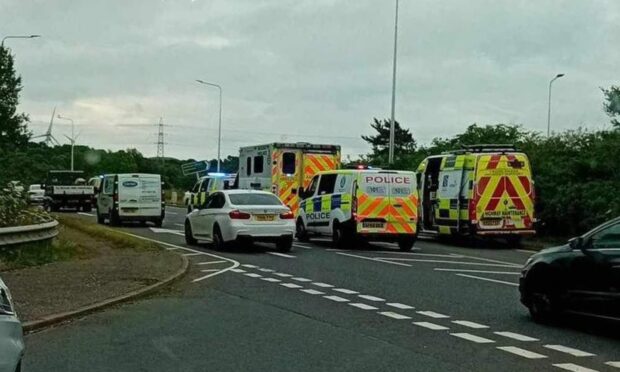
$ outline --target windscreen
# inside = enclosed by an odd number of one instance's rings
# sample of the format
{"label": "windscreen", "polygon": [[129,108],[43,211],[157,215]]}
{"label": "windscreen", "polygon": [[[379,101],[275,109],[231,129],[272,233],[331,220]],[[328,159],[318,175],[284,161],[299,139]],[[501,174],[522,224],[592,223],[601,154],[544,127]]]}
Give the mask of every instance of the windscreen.
{"label": "windscreen", "polygon": [[254,205],[282,205],[282,202],[275,195],[269,194],[229,194],[229,198],[231,203],[235,205],[241,206]]}

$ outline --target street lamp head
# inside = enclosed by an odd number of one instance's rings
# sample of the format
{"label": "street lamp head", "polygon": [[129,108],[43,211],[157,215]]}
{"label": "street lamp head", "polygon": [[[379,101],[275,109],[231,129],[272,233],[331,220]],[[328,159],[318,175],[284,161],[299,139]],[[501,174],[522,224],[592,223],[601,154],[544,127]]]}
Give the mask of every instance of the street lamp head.
{"label": "street lamp head", "polygon": [[196,82],[203,84],[206,84],[206,82],[202,81],[204,80],[196,79]]}
{"label": "street lamp head", "polygon": [[562,73],[559,74],[558,75],[557,73],[556,78],[560,78],[566,75]]}
{"label": "street lamp head", "polygon": [[31,38],[39,38],[42,36],[38,34],[34,34],[29,36]]}

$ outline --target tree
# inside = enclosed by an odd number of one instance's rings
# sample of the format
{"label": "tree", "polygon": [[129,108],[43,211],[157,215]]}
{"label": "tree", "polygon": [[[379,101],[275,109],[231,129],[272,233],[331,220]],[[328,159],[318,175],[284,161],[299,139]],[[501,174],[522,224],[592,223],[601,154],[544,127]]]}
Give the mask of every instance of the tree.
{"label": "tree", "polygon": [[9,150],[18,148],[22,148],[27,144],[30,137],[30,133],[27,128],[28,116],[22,113],[18,115],[17,108],[19,101],[19,95],[22,88],[21,79],[15,72],[13,58],[8,49],[0,46],[0,149]]}
{"label": "tree", "polygon": [[[362,135],[362,139],[372,145],[372,152],[368,157],[368,161],[373,165],[386,165],[388,162],[390,130],[390,120],[385,119],[381,121],[374,117],[371,127],[378,133],[370,136]],[[405,161],[407,157],[415,153],[417,145],[409,129],[403,129],[397,121],[395,121],[394,152],[395,162],[395,166]]]}
{"label": "tree", "polygon": [[603,105],[604,109],[608,116],[610,116],[612,125],[616,128],[620,130],[620,86],[612,86],[608,89],[600,88],[603,92],[605,101]]}

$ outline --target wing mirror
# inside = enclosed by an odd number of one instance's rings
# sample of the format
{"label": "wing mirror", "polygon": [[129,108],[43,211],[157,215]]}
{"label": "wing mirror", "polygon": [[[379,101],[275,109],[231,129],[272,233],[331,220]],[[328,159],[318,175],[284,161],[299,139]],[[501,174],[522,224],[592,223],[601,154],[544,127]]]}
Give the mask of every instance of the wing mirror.
{"label": "wing mirror", "polygon": [[297,191],[297,193],[300,199],[302,199],[302,200],[306,198],[305,191],[303,187],[299,187]]}
{"label": "wing mirror", "polygon": [[583,239],[580,235],[579,237],[574,237],[570,239],[569,238],[568,245],[573,249],[582,249],[583,247]]}

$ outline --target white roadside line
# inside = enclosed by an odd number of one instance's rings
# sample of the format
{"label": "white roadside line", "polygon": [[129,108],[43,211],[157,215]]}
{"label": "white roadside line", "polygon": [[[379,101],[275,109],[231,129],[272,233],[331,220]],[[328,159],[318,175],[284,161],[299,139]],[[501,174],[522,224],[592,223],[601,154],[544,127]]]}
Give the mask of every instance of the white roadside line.
{"label": "white roadside line", "polygon": [[236,268],[241,265],[238,261],[234,260],[221,256],[209,253],[198,251],[190,248],[184,247],[161,241],[149,238],[144,237],[139,235],[129,233],[119,230],[114,230],[120,233],[140,239],[156,243],[170,247],[174,249],[180,249],[202,254],[222,260],[224,260],[232,263],[233,265],[229,267],[213,273],[191,280],[195,283],[231,270]]}
{"label": "white roadside line", "polygon": [[439,319],[444,318],[449,318],[450,316],[439,313],[438,313],[431,311],[417,311],[418,314],[426,316],[433,318]]}
{"label": "white roadside line", "polygon": [[386,303],[387,306],[389,306],[400,309],[414,309],[414,307],[405,304],[397,303]]}
{"label": "white roadside line", "polygon": [[245,270],[236,268],[235,269],[231,269],[232,272],[238,273],[242,273],[246,272]]}
{"label": "white roadside line", "polygon": [[513,339],[519,341],[530,342],[535,341],[539,341],[539,339],[520,334],[506,331],[502,331],[500,332],[493,332],[494,334]]}
{"label": "white roadside line", "polygon": [[90,217],[94,217],[95,215],[96,214],[81,212],[77,212],[78,215],[88,216]]}
{"label": "white roadside line", "polygon": [[[433,257],[454,258],[464,258],[465,256],[454,254],[433,254],[425,253],[405,252],[372,252],[375,253],[381,253],[398,254],[402,254],[410,256],[418,256]],[[388,259],[397,259],[399,258],[393,257],[377,257],[375,258]]]}
{"label": "white roadside line", "polygon": [[[451,264],[460,265],[483,266],[498,267],[513,268],[517,268],[517,266],[505,264],[493,263],[484,263],[472,262],[458,261],[436,260],[423,259],[401,258],[383,258],[381,262],[389,262],[395,264],[397,263],[392,261],[420,262],[425,263],[432,263]],[[378,256],[373,258],[376,260],[379,260]]]}
{"label": "white roadside line", "polygon": [[441,268],[434,268],[435,271],[452,272],[457,272],[478,273],[494,274],[513,275],[520,275],[520,273],[518,272],[492,271],[482,270],[456,269],[442,268]]}
{"label": "white roadside line", "polygon": [[277,256],[281,257],[290,258],[296,258],[296,256],[286,254],[277,252],[266,252],[266,253]]}
{"label": "white roadside line", "polygon": [[220,270],[218,269],[203,269],[205,270],[201,270],[201,272],[215,272]]}
{"label": "white roadside line", "polygon": [[494,343],[495,341],[468,333],[450,333],[450,335],[463,339],[476,343],[481,343],[479,344],[486,343]]}
{"label": "white roadside line", "polygon": [[349,302],[349,300],[345,298],[337,296],[332,295],[330,296],[324,296],[322,297],[336,302]]}
{"label": "white roadside line", "polygon": [[456,275],[458,276],[487,281],[497,283],[518,287],[518,283],[509,282],[498,280],[481,277],[470,275],[457,273]]}
{"label": "white roadside line", "polygon": [[393,262],[380,259],[363,256],[340,252],[339,251],[335,254],[346,256],[358,258],[372,261],[379,262],[396,265],[400,266],[411,267],[411,265],[401,263],[397,262]]}
{"label": "white roadside line", "polygon": [[464,320],[456,320],[451,322],[459,325],[475,329],[485,329],[490,327],[488,326],[473,322]]}
{"label": "white roadside line", "polygon": [[187,253],[183,254],[183,256],[193,256],[202,255],[202,253]]}
{"label": "white roadside line", "polygon": [[220,260],[216,260],[218,261],[209,261],[197,263],[197,265],[202,265],[215,264],[224,263],[228,261]]}
{"label": "white roadside line", "polygon": [[363,303],[350,303],[348,304],[352,306],[363,310],[378,310],[378,308],[373,306],[368,305]]}
{"label": "white roadside line", "polygon": [[449,328],[447,327],[432,323],[428,322],[413,322],[412,324],[429,329],[434,330],[448,330]]}
{"label": "white roadside line", "polygon": [[596,372],[598,371],[588,368],[584,367],[571,363],[561,363],[557,364],[553,364],[555,367],[566,370],[576,372]]}
{"label": "white roadside line", "polygon": [[538,359],[547,358],[547,356],[527,350],[520,348],[512,346],[504,346],[500,347],[497,347],[497,349],[505,351],[525,358],[530,359]]}
{"label": "white roadside line", "polygon": [[576,357],[585,357],[594,356],[595,354],[568,347],[561,345],[554,345],[548,344],[543,346],[545,347],[545,348],[565,353],[572,355]]}
{"label": "white roadside line", "polygon": [[411,317],[394,312],[388,311],[384,312],[378,312],[378,314],[395,319],[401,320],[406,319],[411,319]]}

